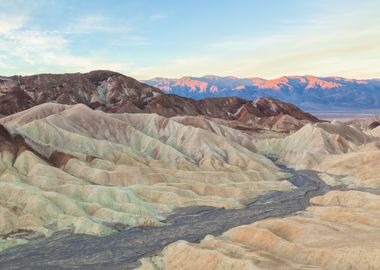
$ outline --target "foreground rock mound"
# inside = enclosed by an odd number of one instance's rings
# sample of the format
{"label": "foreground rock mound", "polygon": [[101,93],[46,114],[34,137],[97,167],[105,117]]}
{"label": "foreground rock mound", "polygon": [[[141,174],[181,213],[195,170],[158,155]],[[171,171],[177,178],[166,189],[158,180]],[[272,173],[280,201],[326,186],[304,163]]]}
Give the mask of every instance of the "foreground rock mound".
{"label": "foreground rock mound", "polygon": [[378,269],[380,265],[380,196],[356,191],[343,192],[339,191],[333,191],[311,200],[312,206],[294,216],[278,219],[269,219],[234,228],[219,236],[208,236],[198,244],[193,244],[183,241],[176,242],[168,246],[159,254],[151,258],[142,259],[140,269],[281,269]]}

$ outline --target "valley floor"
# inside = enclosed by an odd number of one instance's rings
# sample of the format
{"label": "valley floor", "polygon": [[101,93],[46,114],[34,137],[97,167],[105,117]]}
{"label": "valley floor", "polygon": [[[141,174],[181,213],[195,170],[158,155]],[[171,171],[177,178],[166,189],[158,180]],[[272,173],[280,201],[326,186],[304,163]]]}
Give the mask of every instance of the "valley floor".
{"label": "valley floor", "polygon": [[208,235],[217,236],[230,229],[238,226],[273,217],[283,217],[305,209],[308,205],[310,198],[327,193],[331,188],[318,178],[317,173],[310,171],[296,171],[292,170],[293,176],[287,181],[296,184],[297,188],[291,191],[269,193],[258,197],[241,209],[229,209],[209,207],[192,207],[183,209],[179,208],[164,221],[165,225],[157,227],[141,227],[129,229],[125,231],[101,238],[82,235],[68,235],[58,234],[48,238],[37,240],[25,245],[11,249],[0,254],[0,269],[64,269],[69,266],[75,269],[130,269],[138,266],[138,260],[149,255],[153,255],[175,241],[182,240],[190,242],[198,242]]}

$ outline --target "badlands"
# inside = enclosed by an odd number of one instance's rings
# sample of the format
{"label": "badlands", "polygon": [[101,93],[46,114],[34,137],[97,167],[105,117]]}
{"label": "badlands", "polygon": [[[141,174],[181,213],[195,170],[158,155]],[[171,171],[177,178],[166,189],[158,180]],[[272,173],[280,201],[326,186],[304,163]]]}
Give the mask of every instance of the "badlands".
{"label": "badlands", "polygon": [[268,98],[246,101],[235,98],[216,98],[197,101],[167,94],[117,73],[97,71],[88,74],[40,75],[24,77],[4,77],[1,82],[0,155],[0,269],[313,269],[380,269],[380,126],[376,125],[377,119],[346,122],[323,122],[291,104]]}

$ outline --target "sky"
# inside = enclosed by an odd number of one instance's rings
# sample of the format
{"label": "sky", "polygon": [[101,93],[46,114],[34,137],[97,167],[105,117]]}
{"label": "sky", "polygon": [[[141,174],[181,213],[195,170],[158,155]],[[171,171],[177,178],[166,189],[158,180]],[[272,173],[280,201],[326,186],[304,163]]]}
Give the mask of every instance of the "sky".
{"label": "sky", "polygon": [[83,72],[99,69],[113,70],[140,79],[159,77],[177,78],[184,76],[220,75],[225,76],[274,78],[287,75],[339,76],[362,79],[380,77],[380,0],[317,0],[313,1],[297,0],[161,0],[0,0],[0,76],[44,73]]}

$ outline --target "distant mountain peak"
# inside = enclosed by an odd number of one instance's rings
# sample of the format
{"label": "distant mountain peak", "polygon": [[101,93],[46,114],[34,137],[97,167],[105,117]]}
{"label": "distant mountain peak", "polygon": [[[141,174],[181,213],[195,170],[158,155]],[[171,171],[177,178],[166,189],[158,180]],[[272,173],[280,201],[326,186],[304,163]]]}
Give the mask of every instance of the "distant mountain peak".
{"label": "distant mountain peak", "polygon": [[320,109],[359,108],[380,108],[380,79],[364,80],[349,79],[337,76],[327,77],[320,77],[312,75],[301,75],[284,76],[273,79],[264,79],[256,77],[244,78],[239,78],[232,76],[225,76],[208,75],[201,77],[183,77],[179,79],[158,79],[143,81],[149,84],[155,86],[166,92],[196,99],[201,99],[211,97],[217,97],[236,96],[244,99],[251,100],[262,97],[271,97],[286,101],[297,105],[302,108],[316,110]]}

